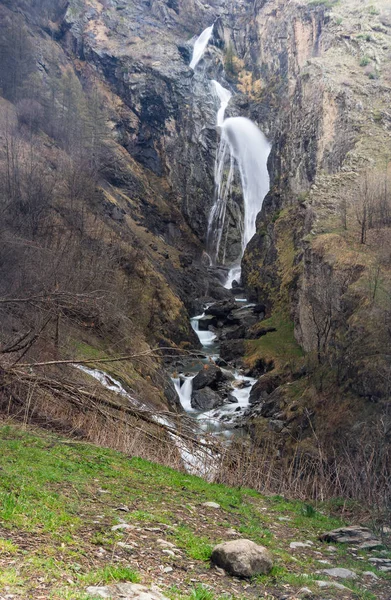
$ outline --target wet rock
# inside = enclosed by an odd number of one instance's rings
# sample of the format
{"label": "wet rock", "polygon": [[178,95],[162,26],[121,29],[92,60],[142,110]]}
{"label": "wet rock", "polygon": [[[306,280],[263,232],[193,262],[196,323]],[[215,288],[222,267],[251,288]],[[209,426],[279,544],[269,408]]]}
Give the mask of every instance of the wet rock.
{"label": "wet rock", "polygon": [[238,403],[238,399],[234,396],[232,395],[234,394],[229,393],[226,399],[226,402],[231,404],[235,404]]}
{"label": "wet rock", "polygon": [[241,325],[245,327],[246,330],[254,326],[259,320],[258,316],[254,314],[251,307],[241,307],[234,310],[230,316],[232,320]]}
{"label": "wet rock", "polygon": [[210,315],[205,315],[203,318],[198,320],[199,328],[202,331],[208,331],[210,326],[217,327],[218,323],[218,321],[217,317]]}
{"label": "wet rock", "polygon": [[211,389],[216,390],[218,383],[222,381],[224,378],[223,374],[220,368],[212,364],[210,365],[206,365],[199,372],[193,380],[193,390],[195,391],[200,390],[206,387],[210,387]]}
{"label": "wet rock", "polygon": [[191,405],[193,409],[200,410],[210,410],[219,406],[223,405],[223,399],[215,391],[208,387],[202,388],[204,389],[193,391],[191,399]]}
{"label": "wet rock", "polygon": [[227,367],[229,366],[227,362],[220,357],[215,360],[216,365],[220,367]]}
{"label": "wet rock", "polygon": [[151,589],[141,585],[133,583],[120,583],[111,585],[99,587],[100,586],[91,586],[86,589],[87,593],[94,597],[110,599],[115,600],[119,599],[124,600],[168,600],[160,591]]}
{"label": "wet rock", "polygon": [[350,526],[346,527],[340,528],[322,534],[319,538],[321,541],[330,542],[346,543],[356,545],[360,548],[364,543],[368,549],[368,542],[370,545],[369,547],[376,547],[382,545],[380,542],[369,528],[358,526]]}
{"label": "wet rock", "polygon": [[211,562],[224,570],[228,573],[234,576],[248,578],[256,575],[269,573],[272,568],[273,564],[271,556],[267,549],[247,539],[241,539],[223,543],[216,546],[213,550],[211,557]]}
{"label": "wet rock", "polygon": [[223,301],[214,303],[214,304],[206,309],[205,312],[206,315],[211,315],[216,317],[219,319],[225,320],[231,312],[231,311],[235,309],[236,305],[234,299]]}

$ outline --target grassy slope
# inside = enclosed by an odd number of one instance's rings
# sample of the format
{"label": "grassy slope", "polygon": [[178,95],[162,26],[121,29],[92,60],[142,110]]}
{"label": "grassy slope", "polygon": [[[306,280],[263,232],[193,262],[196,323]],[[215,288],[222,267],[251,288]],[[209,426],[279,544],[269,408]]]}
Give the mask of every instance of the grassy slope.
{"label": "grassy slope", "polygon": [[[121,581],[140,581],[146,584],[157,583],[172,599],[192,597],[196,600],[208,600],[228,594],[238,597],[266,596],[270,598],[279,597],[282,591],[294,592],[304,584],[316,591],[315,578],[324,578],[315,572],[323,567],[319,559],[329,560],[336,566],[349,566],[359,573],[373,568],[362,551],[357,559],[343,546],[332,555],[317,539],[318,533],[339,525],[341,520],[326,516],[324,506],[315,510],[298,502],[289,502],[280,497],[263,497],[252,490],[227,488],[135,458],[131,459],[113,451],[73,441],[37,430],[24,430],[13,425],[3,425],[0,430],[0,593],[12,593],[14,599],[25,598],[86,599],[85,590],[88,585]],[[230,539],[229,528],[234,528],[241,535],[269,547],[275,558],[275,566],[270,576],[244,582],[224,576],[210,568],[208,560],[214,543]],[[353,592],[344,592],[345,597],[374,599],[386,597],[387,575],[377,572],[380,579],[374,583],[361,575]],[[309,548],[292,551],[288,545],[292,541],[310,540],[315,544]],[[175,557],[164,553],[158,543],[162,538],[175,545]],[[128,530],[112,531],[111,527],[122,520],[134,527]],[[204,501],[219,502],[221,509],[212,509],[201,506]],[[337,595],[340,591],[329,589],[328,598]]]}

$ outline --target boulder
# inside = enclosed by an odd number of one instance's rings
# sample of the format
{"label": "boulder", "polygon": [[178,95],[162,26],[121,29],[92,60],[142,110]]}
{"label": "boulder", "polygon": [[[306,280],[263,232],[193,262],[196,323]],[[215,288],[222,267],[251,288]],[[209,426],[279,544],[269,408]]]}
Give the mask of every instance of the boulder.
{"label": "boulder", "polygon": [[209,387],[215,390],[219,382],[223,380],[224,376],[220,368],[215,365],[211,364],[210,365],[206,365],[199,372],[193,380],[193,390],[195,391],[200,390],[206,387]]}
{"label": "boulder", "polygon": [[235,326],[226,328],[223,332],[220,337],[220,340],[232,340],[243,339],[246,335],[246,330],[244,325],[238,325],[240,326]]}
{"label": "boulder", "polygon": [[230,361],[239,359],[243,357],[245,353],[245,345],[244,340],[227,340],[220,343],[220,355],[223,360],[230,362]]}
{"label": "boulder", "polygon": [[205,310],[205,314],[214,316],[221,320],[225,320],[231,312],[231,311],[235,309],[236,305],[233,299],[221,301],[213,304]]}
{"label": "boulder", "polygon": [[322,534],[319,537],[320,541],[344,543],[356,545],[360,548],[362,546],[367,549],[371,547],[375,547],[383,545],[377,538],[369,528],[358,526],[349,526],[336,529]]}
{"label": "boulder", "polygon": [[234,576],[248,578],[262,574],[266,574],[271,571],[273,564],[271,556],[266,548],[246,539],[230,541],[218,545],[212,550],[211,561],[214,565],[224,569],[228,573]]}
{"label": "boulder", "polygon": [[280,374],[267,373],[260,378],[255,384],[252,389],[250,394],[249,401],[250,404],[257,404],[262,401],[278,387],[282,384],[282,378]]}
{"label": "boulder", "polygon": [[266,311],[266,307],[265,305],[260,303],[261,304],[256,304],[253,308],[253,312],[258,315],[265,315]]}
{"label": "boulder", "polygon": [[231,393],[230,393],[227,395],[226,402],[227,403],[235,404],[238,403],[238,399]]}
{"label": "boulder", "polygon": [[200,410],[210,410],[219,406],[223,405],[223,400],[215,391],[208,387],[206,387],[200,390],[193,391],[191,399],[191,405],[193,409]]}
{"label": "boulder", "polygon": [[205,315],[201,320],[201,317],[198,321],[199,329],[201,331],[208,331],[210,326],[217,327],[218,323],[218,321],[217,317],[210,315]]}
{"label": "boulder", "polygon": [[168,600],[159,590],[153,590],[141,585],[133,583],[119,583],[105,586],[91,586],[86,589],[87,593],[93,597],[110,599],[115,600],[119,599],[124,600]]}

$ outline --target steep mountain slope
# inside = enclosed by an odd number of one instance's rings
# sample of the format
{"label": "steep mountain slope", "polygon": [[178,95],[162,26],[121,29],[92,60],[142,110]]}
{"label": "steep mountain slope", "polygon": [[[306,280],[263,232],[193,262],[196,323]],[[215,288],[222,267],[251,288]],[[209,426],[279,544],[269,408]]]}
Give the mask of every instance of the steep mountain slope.
{"label": "steep mountain slope", "polygon": [[[206,300],[228,298],[205,254],[208,218],[214,197],[214,167],[219,134],[215,125],[219,102],[209,81],[216,79],[235,92],[227,114],[250,116],[273,143],[269,164],[272,187],[258,219],[257,231],[243,259],[243,279],[249,294],[271,317],[251,339],[233,340],[253,376],[274,365],[265,396],[257,397],[248,428],[282,460],[304,455],[334,473],[325,456],[357,456],[364,447],[370,473],[373,455],[381,466],[389,452],[390,261],[388,252],[390,219],[390,10],[386,1],[267,0],[200,3],[196,0],[74,0],[66,1],[0,0],[1,99],[0,132],[3,149],[0,159],[3,226],[1,230],[2,404],[8,411],[30,412],[65,423],[109,444],[115,435],[100,435],[99,428],[108,426],[102,415],[97,427],[84,418],[76,389],[91,389],[91,377],[68,365],[44,366],[34,388],[29,371],[32,362],[82,358],[98,361],[121,355],[128,359],[104,367],[141,403],[151,408],[181,410],[164,368],[163,353],[199,346],[187,318]],[[241,191],[235,180],[234,201],[226,229],[232,260],[240,238]],[[214,32],[205,55],[194,73],[189,67],[194,37],[214,22]],[[70,384],[58,391],[53,381]],[[94,417],[94,404],[88,404],[88,415]]]}

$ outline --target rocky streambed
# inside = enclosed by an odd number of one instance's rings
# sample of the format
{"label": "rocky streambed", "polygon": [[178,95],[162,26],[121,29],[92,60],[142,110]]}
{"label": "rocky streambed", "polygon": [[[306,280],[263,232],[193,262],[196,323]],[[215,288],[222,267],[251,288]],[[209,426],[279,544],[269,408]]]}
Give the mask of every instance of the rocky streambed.
{"label": "rocky streambed", "polygon": [[191,324],[202,346],[201,350],[177,361],[171,365],[173,382],[183,409],[197,420],[201,430],[230,437],[233,433],[242,433],[245,420],[250,408],[252,390],[256,384],[259,372],[245,369],[242,360],[245,349],[245,340],[256,336],[256,328],[265,315],[265,307],[247,302],[247,298],[235,297],[230,299],[206,304],[202,313],[191,318]]}

